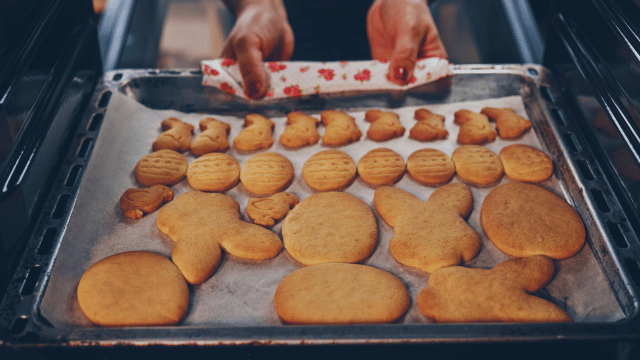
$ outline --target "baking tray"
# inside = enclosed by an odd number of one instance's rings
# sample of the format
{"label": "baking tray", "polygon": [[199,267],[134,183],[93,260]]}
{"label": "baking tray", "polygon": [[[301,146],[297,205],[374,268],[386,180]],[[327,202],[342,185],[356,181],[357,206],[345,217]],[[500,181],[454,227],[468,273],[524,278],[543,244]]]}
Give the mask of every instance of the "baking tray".
{"label": "baking tray", "polygon": [[[96,90],[58,179],[0,308],[2,342],[15,346],[199,345],[294,344],[370,344],[520,341],[637,339],[640,332],[638,320],[639,242],[593,157],[568,104],[547,70],[537,65],[455,66],[451,77],[407,91],[387,91],[322,94],[282,100],[247,101],[213,88],[201,87],[201,74],[194,70],[121,70],[107,73]],[[554,176],[541,185],[565,197],[579,212],[587,230],[587,244],[575,257],[555,262],[557,274],[552,282],[537,295],[563,306],[577,322],[569,324],[434,324],[420,314],[414,302],[418,292],[428,284],[428,274],[396,263],[387,252],[392,229],[378,217],[380,237],[375,253],[363,263],[382,268],[401,278],[409,288],[413,304],[405,316],[396,323],[380,325],[291,326],[281,323],[270,300],[280,279],[301,266],[283,250],[276,258],[264,261],[249,261],[226,255],[215,275],[202,284],[190,287],[191,299],[189,312],[180,327],[101,328],[92,325],[81,312],[74,295],[78,280],[90,265],[109,255],[130,250],[150,250],[170,257],[172,242],[155,228],[155,212],[138,221],[124,219],[117,201],[128,187],[139,187],[132,172],[136,162],[151,151],[151,143],[159,133],[160,120],[173,115],[195,124],[204,116],[214,116],[233,125],[230,140],[237,134],[247,113],[258,112],[276,121],[275,140],[283,130],[286,113],[296,110],[316,115],[325,109],[337,109],[353,114],[364,134],[369,125],[362,119],[366,109],[390,109],[400,113],[403,124],[408,130],[415,121],[411,115],[416,107],[426,107],[447,116],[448,140],[423,143],[408,139],[408,132],[401,138],[379,143],[366,139],[340,148],[357,160],[371,148],[384,146],[398,151],[405,159],[418,148],[434,147],[450,155],[456,145],[457,125],[452,124],[452,112],[464,107],[477,111],[484,106],[511,106],[533,122],[533,130],[516,142],[531,144],[546,152],[554,161]],[[476,202],[468,223],[483,237],[483,249],[467,266],[489,268],[510,257],[497,250],[484,235],[479,219],[481,200],[493,187],[471,187]],[[326,147],[321,144],[294,151],[284,149],[276,142],[269,150],[283,153],[293,161],[297,176],[289,190],[302,198],[314,192],[304,184],[300,174],[305,159]],[[420,185],[406,174],[396,185],[426,200],[435,187]],[[344,191],[357,195],[372,206],[373,189],[358,179]],[[244,211],[249,194],[239,185],[226,193],[240,202],[243,219],[248,219]],[[498,140],[485,146],[496,152],[513,141]],[[255,153],[239,153],[232,149],[230,153],[242,163]],[[190,190],[186,180],[174,186],[177,194]],[[272,230],[281,235],[278,223]],[[505,177],[500,183],[512,181]]]}

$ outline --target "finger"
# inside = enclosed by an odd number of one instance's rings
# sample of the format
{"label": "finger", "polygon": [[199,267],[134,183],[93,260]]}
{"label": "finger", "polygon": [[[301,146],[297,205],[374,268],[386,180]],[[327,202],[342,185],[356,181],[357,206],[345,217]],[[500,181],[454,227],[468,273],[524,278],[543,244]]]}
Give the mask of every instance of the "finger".
{"label": "finger", "polygon": [[234,48],[240,72],[241,72],[245,86],[245,94],[252,99],[264,98],[269,87],[269,77],[263,64],[263,55],[257,42],[253,43],[248,41],[239,41]]}
{"label": "finger", "polygon": [[402,36],[397,39],[393,54],[390,60],[389,73],[391,81],[400,85],[404,85],[408,84],[413,76],[415,65],[417,61],[419,50],[419,41],[415,41],[411,36]]}
{"label": "finger", "polygon": [[419,58],[425,58],[436,57],[444,59],[448,59],[448,55],[445,47],[439,35],[438,31],[435,27],[435,25],[429,28],[427,32],[427,36],[420,50]]}

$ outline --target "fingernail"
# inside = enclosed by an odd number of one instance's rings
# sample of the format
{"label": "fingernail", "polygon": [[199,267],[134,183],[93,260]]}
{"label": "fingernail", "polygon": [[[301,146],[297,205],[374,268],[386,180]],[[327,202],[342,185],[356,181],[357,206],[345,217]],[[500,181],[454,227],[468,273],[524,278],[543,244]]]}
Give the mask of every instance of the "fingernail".
{"label": "fingernail", "polygon": [[394,71],[394,78],[406,84],[408,81],[408,72],[405,67],[400,66],[398,67],[396,67]]}
{"label": "fingernail", "polygon": [[248,82],[245,91],[246,96],[250,98],[253,98],[259,95],[261,87],[259,82]]}

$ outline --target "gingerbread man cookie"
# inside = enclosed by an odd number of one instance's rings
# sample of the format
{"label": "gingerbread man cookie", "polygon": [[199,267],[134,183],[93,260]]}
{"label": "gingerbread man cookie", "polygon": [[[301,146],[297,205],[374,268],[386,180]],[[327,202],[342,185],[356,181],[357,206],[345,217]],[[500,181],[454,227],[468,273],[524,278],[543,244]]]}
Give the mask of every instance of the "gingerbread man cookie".
{"label": "gingerbread man cookie", "polygon": [[455,112],[454,117],[454,123],[461,125],[457,140],[463,144],[481,144],[495,140],[497,136],[497,131],[491,126],[488,116],[463,109]]}
{"label": "gingerbread man cookie", "polygon": [[299,198],[293,194],[288,192],[280,192],[268,197],[262,198],[249,198],[246,211],[250,218],[254,220],[254,223],[262,226],[269,227],[275,225],[275,221],[284,218],[289,213],[291,209],[299,203]]}
{"label": "gingerbread man cookie", "polygon": [[292,148],[299,148],[308,145],[315,144],[319,141],[320,136],[317,130],[318,119],[296,111],[297,112],[292,112],[287,115],[287,126],[280,137],[279,140],[282,145]]}
{"label": "gingerbread man cookie", "polygon": [[446,139],[448,136],[448,132],[444,126],[445,117],[443,115],[435,114],[424,108],[420,108],[415,111],[414,116],[417,122],[410,131],[409,137],[421,141],[430,141],[442,139]]}
{"label": "gingerbread man cookie", "polygon": [[193,125],[184,122],[174,117],[164,119],[161,123],[161,126],[163,131],[152,144],[153,151],[164,150],[174,150],[180,152],[184,152],[189,150],[191,144],[190,140],[194,129]]}
{"label": "gingerbread man cookie", "polygon": [[121,197],[119,203],[124,212],[125,217],[133,219],[138,219],[143,217],[145,213],[149,213],[158,209],[166,202],[173,200],[175,192],[165,185],[156,185],[148,188],[142,189],[129,188]]}
{"label": "gingerbread man cookie", "polygon": [[333,110],[326,110],[321,113],[321,121],[326,127],[323,137],[323,143],[327,145],[344,145],[359,140],[362,135],[362,133],[355,122],[355,118],[345,113]]}
{"label": "gingerbread man cookie", "polygon": [[488,116],[492,120],[496,122],[496,126],[499,136],[504,139],[511,139],[518,138],[533,126],[530,120],[525,119],[519,115],[511,108],[500,108],[486,107],[481,110],[481,114]]}
{"label": "gingerbread man cookie", "polygon": [[395,113],[387,111],[375,110],[368,110],[365,114],[365,120],[371,123],[370,127],[367,132],[367,137],[375,141],[383,141],[404,135],[405,131],[405,127],[403,127],[399,120],[399,116]]}
{"label": "gingerbread man cookie", "polygon": [[223,122],[211,117],[200,120],[199,127],[202,132],[199,134],[191,145],[191,151],[194,155],[199,156],[212,152],[222,152],[226,151],[231,147],[227,138],[230,131],[230,124]]}
{"label": "gingerbread man cookie", "polygon": [[273,121],[259,114],[249,114],[245,116],[244,130],[243,128],[234,140],[234,147],[243,151],[251,151],[268,148],[272,145],[274,141],[272,137],[272,133],[275,125]]}

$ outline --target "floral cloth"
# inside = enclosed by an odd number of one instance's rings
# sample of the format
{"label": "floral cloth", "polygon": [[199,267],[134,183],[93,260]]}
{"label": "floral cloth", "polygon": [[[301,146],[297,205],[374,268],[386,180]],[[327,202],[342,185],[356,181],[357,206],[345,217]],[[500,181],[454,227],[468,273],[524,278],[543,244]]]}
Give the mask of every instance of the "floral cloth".
{"label": "floral cloth", "polygon": [[[403,86],[395,84],[388,80],[388,62],[375,60],[361,61],[319,62],[266,62],[265,66],[271,76],[271,86],[266,95],[267,99],[285,98],[313,94],[360,90],[390,90],[407,89],[418,86],[452,75],[451,67],[448,61],[438,58],[418,59],[413,77],[408,85]],[[232,94],[246,98],[241,74],[235,61],[230,59],[201,60],[201,69],[203,73],[203,85],[216,87]]]}

